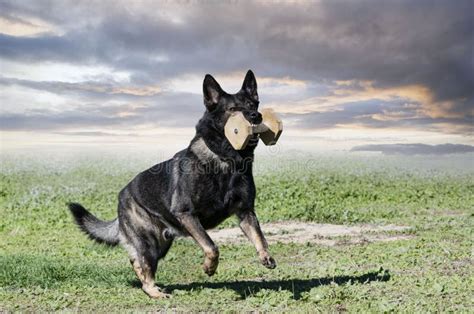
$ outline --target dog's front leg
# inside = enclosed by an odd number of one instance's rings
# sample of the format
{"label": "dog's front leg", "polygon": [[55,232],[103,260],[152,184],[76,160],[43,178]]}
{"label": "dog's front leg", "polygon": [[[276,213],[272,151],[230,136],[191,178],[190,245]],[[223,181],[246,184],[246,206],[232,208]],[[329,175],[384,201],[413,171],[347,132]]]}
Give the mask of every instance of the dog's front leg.
{"label": "dog's front leg", "polygon": [[214,243],[197,218],[190,214],[179,214],[179,220],[186,230],[196,242],[202,249],[205,255],[203,266],[203,270],[207,275],[212,276],[215,272],[217,268],[218,264],[219,256],[219,252],[218,248]]}
{"label": "dog's front leg", "polygon": [[276,262],[270,255],[268,251],[268,245],[266,240],[261,229],[257,218],[253,210],[247,210],[239,213],[237,215],[240,220],[240,227],[243,232],[247,237],[254,245],[257,251],[260,260],[263,265],[268,268],[272,269],[276,267]]}

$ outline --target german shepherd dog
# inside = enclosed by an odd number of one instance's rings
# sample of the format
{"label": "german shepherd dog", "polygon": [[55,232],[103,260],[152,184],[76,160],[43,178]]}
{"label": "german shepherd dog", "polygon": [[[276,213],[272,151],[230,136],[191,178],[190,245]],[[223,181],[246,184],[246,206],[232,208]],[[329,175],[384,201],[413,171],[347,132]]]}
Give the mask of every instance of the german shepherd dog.
{"label": "german shepherd dog", "polygon": [[218,267],[219,249],[205,230],[215,227],[227,218],[234,214],[238,217],[242,231],[254,245],[261,263],[266,267],[272,269],[276,267],[275,261],[268,252],[268,245],[260,228],[254,209],[256,191],[252,171],[254,150],[258,142],[258,136],[252,138],[246,148],[238,151],[233,149],[224,134],[224,126],[230,115],[236,111],[241,111],[246,119],[253,124],[262,123],[262,117],[258,110],[259,101],[256,80],[253,72],[248,70],[241,89],[237,94],[227,94],[210,74],[206,75],[203,84],[204,103],[206,108],[205,113],[196,125],[196,133],[187,148],[175,154],[173,158],[156,165],[140,173],[120,191],[118,203],[118,217],[111,221],[101,221],[79,204],[70,202],[69,207],[79,228],[95,241],[113,246],[121,244],[128,253],[133,268],[142,284],[142,288],[151,298],[165,298],[171,296],[155,285],[155,276],[158,260],[166,255],[175,237],[180,236],[191,236],[201,248],[204,254],[203,271],[211,277]]}

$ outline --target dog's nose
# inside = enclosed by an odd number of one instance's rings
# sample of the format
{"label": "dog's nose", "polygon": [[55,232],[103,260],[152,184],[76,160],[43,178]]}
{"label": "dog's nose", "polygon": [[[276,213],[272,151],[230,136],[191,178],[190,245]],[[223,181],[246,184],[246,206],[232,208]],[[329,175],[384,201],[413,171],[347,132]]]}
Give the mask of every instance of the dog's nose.
{"label": "dog's nose", "polygon": [[256,112],[251,112],[249,115],[251,121],[252,119],[252,122],[256,123],[260,123],[262,119],[262,117],[260,113],[255,111]]}

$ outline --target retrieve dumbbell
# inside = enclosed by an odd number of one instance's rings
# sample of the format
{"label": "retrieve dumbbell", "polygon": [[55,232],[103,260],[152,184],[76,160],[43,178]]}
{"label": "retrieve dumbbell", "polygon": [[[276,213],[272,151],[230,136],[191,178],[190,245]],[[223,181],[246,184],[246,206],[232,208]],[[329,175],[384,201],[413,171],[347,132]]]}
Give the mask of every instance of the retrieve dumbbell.
{"label": "retrieve dumbbell", "polygon": [[268,108],[261,111],[262,117],[262,123],[255,125],[251,124],[244,116],[242,112],[236,112],[231,115],[225,125],[225,135],[235,150],[240,150],[244,149],[253,135],[258,133],[260,140],[261,138],[265,145],[274,145],[278,141],[283,129],[283,125],[281,119],[277,116],[273,110]]}

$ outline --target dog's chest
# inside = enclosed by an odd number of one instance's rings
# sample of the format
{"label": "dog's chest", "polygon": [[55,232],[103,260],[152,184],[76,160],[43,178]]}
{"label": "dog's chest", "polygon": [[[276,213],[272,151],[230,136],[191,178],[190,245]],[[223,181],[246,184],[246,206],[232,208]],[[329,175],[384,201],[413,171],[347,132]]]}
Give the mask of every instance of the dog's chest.
{"label": "dog's chest", "polygon": [[194,203],[195,209],[201,218],[207,220],[211,220],[215,219],[217,223],[233,214],[237,210],[242,209],[245,207],[252,206],[253,202],[253,197],[250,192],[252,183],[248,175],[238,173],[228,174],[222,173],[218,175],[209,175],[200,179],[199,190],[194,195]]}

